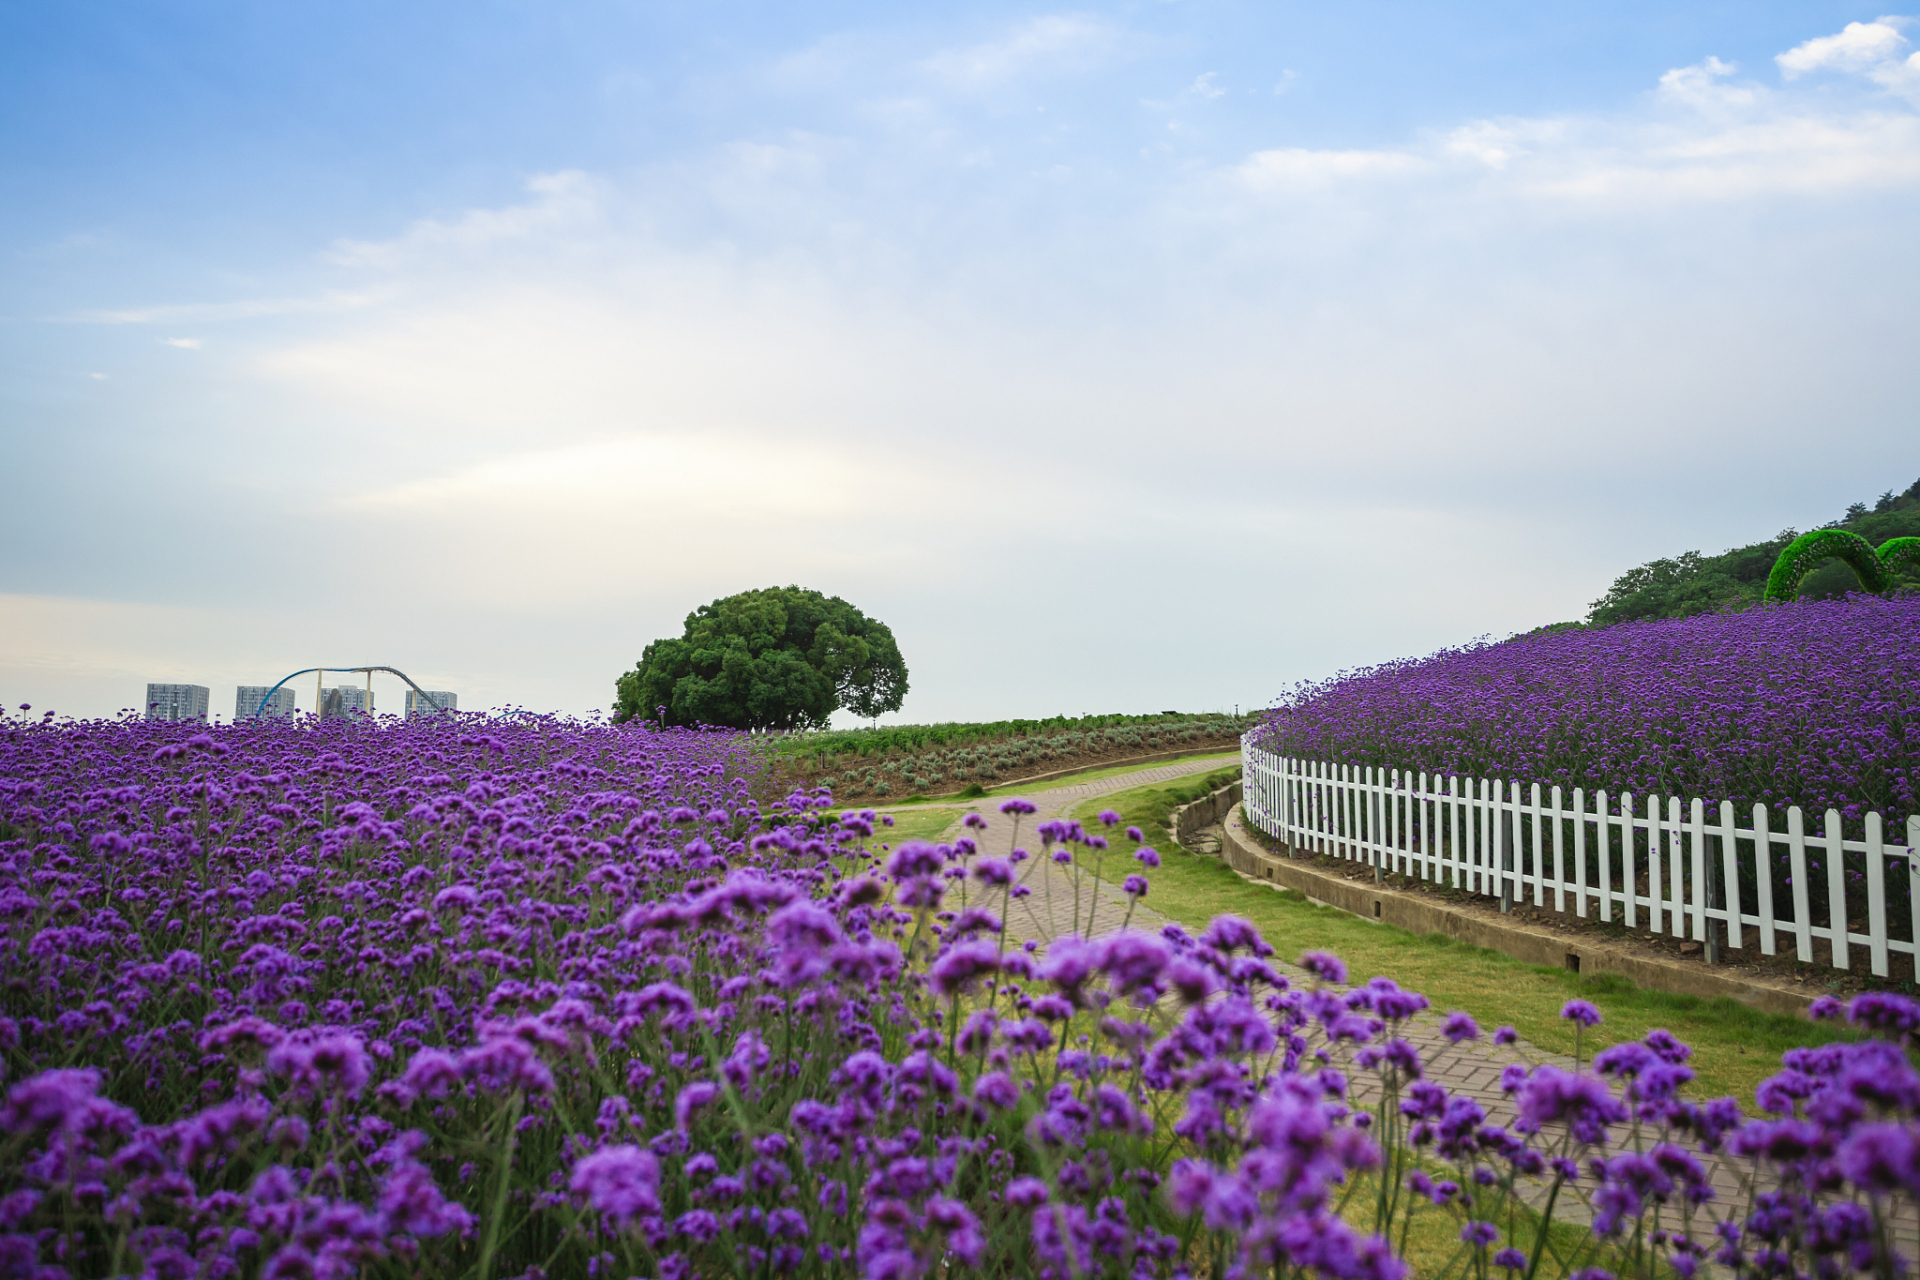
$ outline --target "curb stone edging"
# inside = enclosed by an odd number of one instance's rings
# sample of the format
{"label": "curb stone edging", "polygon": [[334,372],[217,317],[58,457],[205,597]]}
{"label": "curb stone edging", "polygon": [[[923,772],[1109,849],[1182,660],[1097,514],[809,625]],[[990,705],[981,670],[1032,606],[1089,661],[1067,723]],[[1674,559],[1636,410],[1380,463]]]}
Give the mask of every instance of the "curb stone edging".
{"label": "curb stone edging", "polygon": [[1184,847],[1192,834],[1208,826],[1224,824],[1226,817],[1243,799],[1243,780],[1237,780],[1199,799],[1173,810],[1165,823],[1175,842]]}
{"label": "curb stone edging", "polygon": [[1317,903],[1418,934],[1439,934],[1498,951],[1523,962],[1593,974],[1615,974],[1647,989],[1706,998],[1728,997],[1768,1013],[1803,1017],[1815,997],[1788,988],[1710,972],[1644,955],[1614,944],[1569,938],[1517,924],[1494,923],[1453,909],[1416,894],[1332,876],[1267,851],[1247,835],[1236,784],[1213,794],[1210,801],[1232,789],[1236,795],[1222,822],[1222,856],[1237,873],[1255,881],[1293,889]]}

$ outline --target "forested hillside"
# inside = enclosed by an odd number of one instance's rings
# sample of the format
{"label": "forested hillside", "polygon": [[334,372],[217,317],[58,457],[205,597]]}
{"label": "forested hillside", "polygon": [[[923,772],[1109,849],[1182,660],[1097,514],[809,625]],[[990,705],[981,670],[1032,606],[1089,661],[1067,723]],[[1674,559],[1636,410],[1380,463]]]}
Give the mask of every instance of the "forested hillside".
{"label": "forested hillside", "polygon": [[[1694,551],[1640,565],[1619,577],[1603,597],[1592,604],[1586,625],[1601,626],[1636,619],[1674,618],[1758,603],[1776,557],[1800,532],[1787,528],[1769,540],[1708,556]],[[1823,526],[1857,533],[1876,548],[1889,538],[1920,535],[1920,484],[1919,480],[1899,495],[1889,490],[1871,505],[1856,502],[1839,518]],[[1859,583],[1849,567],[1831,560],[1806,578],[1801,595],[1828,598],[1859,589]],[[1897,573],[1899,590],[1920,590],[1920,571],[1910,562]]]}

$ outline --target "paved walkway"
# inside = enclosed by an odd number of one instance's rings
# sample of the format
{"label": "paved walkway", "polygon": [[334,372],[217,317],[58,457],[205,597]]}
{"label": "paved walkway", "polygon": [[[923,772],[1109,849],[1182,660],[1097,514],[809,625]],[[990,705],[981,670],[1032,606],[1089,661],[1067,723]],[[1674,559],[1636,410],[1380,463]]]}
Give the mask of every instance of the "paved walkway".
{"label": "paved walkway", "polygon": [[[1118,886],[1126,875],[1142,870],[1120,828],[1111,833],[1115,846],[1101,855],[1075,846],[1075,866],[1059,867],[1041,854],[1036,824],[1063,816],[1089,799],[1221,768],[1219,759],[1174,762],[1036,793],[1029,798],[1038,812],[1015,819],[998,812],[1004,796],[979,800],[970,808],[988,822],[985,831],[974,833],[983,854],[1005,856],[1018,845],[1033,855],[1016,869],[1030,894],[1011,902],[1007,927],[1011,940],[1034,940],[1044,947],[1052,938],[1073,933],[1095,937],[1129,926],[1155,932],[1171,920],[1143,903],[1133,905]],[[1449,1046],[1440,1029],[1445,1010],[1431,1010],[1413,1019],[1404,1036],[1419,1049],[1427,1075],[1453,1092],[1471,1095],[1485,1108],[1491,1122],[1509,1127],[1517,1116],[1511,1101],[1498,1085],[1503,1069],[1515,1060],[1572,1069],[1573,1060],[1526,1043],[1495,1049],[1489,1040]],[[1729,1213],[1743,1216],[1750,1194],[1740,1177],[1741,1166],[1725,1160],[1706,1161],[1717,1199],[1693,1221],[1694,1238],[1711,1239],[1711,1217]],[[1591,1221],[1588,1183],[1561,1193],[1554,1217],[1581,1225]],[[1352,1073],[1356,1103],[1365,1107],[1378,1099],[1378,1082],[1369,1072]],[[1903,1219],[1896,1232],[1909,1257],[1920,1251],[1920,1223]],[[1312,983],[1312,977],[1290,963],[1275,963],[1274,967],[1297,984]],[[1523,1198],[1537,1207],[1543,1204],[1548,1190],[1543,1182],[1522,1189]],[[1660,1224],[1672,1230],[1683,1226],[1678,1205],[1669,1204]],[[954,834],[967,806],[956,811]]]}

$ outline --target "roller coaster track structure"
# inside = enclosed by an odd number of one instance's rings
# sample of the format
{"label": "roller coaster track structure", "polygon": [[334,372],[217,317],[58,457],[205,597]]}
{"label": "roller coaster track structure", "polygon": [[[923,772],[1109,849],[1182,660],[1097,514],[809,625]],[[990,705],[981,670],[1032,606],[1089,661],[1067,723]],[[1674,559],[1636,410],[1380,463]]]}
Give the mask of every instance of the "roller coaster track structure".
{"label": "roller coaster track structure", "polygon": [[[386,672],[396,676],[421,695],[427,704],[440,713],[446,710],[435,697],[403,672],[390,666],[380,664],[349,668],[308,668],[294,672],[283,678],[268,690],[257,707],[254,718],[259,719],[264,715],[265,707],[276,692],[290,681],[306,674],[327,673],[341,673],[366,674],[370,677],[373,672]],[[316,701],[315,715],[319,715],[322,709]]]}

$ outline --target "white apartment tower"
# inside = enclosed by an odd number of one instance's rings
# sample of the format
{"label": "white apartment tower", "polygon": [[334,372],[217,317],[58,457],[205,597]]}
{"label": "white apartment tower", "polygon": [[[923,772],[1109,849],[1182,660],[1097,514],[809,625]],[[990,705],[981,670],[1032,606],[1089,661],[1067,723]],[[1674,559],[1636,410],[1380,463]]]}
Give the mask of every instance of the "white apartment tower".
{"label": "white apartment tower", "polygon": [[206,721],[209,713],[210,690],[204,686],[168,683],[148,683],[145,719],[163,721]]}
{"label": "white apartment tower", "polygon": [[[276,688],[271,686],[238,686],[236,692],[236,707],[234,717],[236,723],[257,717],[265,719],[291,719],[296,711],[295,691],[291,686],[282,685]],[[271,688],[273,696],[267,697]]]}
{"label": "white apartment tower", "polygon": [[422,697],[422,692],[409,688],[406,693],[405,713],[407,718],[451,712],[457,709],[457,696],[454,692],[429,690]]}
{"label": "white apartment tower", "polygon": [[371,692],[365,688],[349,686],[322,689],[320,711],[323,718],[345,718],[356,713],[372,714],[374,709]]}

